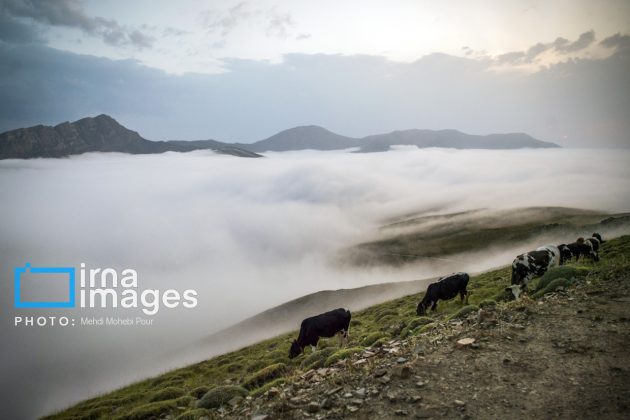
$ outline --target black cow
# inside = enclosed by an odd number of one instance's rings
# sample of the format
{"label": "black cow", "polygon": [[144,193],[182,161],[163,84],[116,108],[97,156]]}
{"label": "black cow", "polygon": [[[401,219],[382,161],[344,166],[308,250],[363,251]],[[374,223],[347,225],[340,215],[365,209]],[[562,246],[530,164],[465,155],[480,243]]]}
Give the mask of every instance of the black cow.
{"label": "black cow", "polygon": [[318,342],[320,337],[332,337],[338,333],[341,347],[343,341],[347,341],[350,321],[351,321],[351,314],[349,310],[340,308],[328,312],[304,319],[301,324],[299,335],[297,339],[293,341],[289,352],[289,358],[294,358],[301,354],[306,346],[309,345],[314,349]]}
{"label": "black cow", "polygon": [[436,282],[429,285],[423,299],[418,305],[416,311],[417,315],[421,316],[425,314],[427,308],[431,307],[431,310],[436,311],[438,300],[449,300],[460,294],[461,301],[464,302],[464,298],[468,299],[467,285],[469,280],[469,275],[463,272],[459,272],[442,278]]}
{"label": "black cow", "polygon": [[594,237],[598,239],[601,244],[602,244],[606,241],[604,241],[599,233],[596,232],[592,234],[592,237]]}
{"label": "black cow", "polygon": [[520,295],[521,291],[526,291],[528,283],[536,276],[541,276],[551,268],[560,264],[560,252],[557,246],[545,246],[518,256],[513,260],[512,269],[511,287],[505,289],[511,291],[517,299]]}

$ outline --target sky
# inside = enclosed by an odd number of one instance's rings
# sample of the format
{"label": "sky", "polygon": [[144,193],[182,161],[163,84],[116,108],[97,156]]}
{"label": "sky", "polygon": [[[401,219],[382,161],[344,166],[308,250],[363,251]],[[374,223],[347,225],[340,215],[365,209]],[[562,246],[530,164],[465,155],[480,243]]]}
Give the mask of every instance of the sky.
{"label": "sky", "polygon": [[207,139],[252,142],[293,126],[315,124],[345,135],[358,137],[405,128],[454,129],[474,134],[521,132],[569,147],[630,147],[630,111],[630,3],[622,0],[598,1],[369,1],[154,1],[0,0],[0,93],[5,100],[0,105],[0,131],[38,124],[55,124],[105,112],[150,140]]}

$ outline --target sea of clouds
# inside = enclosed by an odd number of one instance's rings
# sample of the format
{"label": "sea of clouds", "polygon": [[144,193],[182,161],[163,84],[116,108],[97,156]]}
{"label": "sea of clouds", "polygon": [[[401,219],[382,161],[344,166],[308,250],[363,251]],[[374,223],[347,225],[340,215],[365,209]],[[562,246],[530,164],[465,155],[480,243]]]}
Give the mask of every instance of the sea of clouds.
{"label": "sea of clouds", "polygon": [[[505,209],[532,206],[566,206],[612,212],[630,211],[630,152],[625,150],[592,150],[558,149],[504,151],[398,148],[387,153],[359,154],[348,151],[267,153],[263,159],[243,159],[204,151],[155,155],[89,154],[62,159],[0,160],[0,277],[2,317],[1,388],[13,418],[32,417],[172,367],[168,360],[158,358],[166,350],[178,348],[277,304],[316,291],[422,278],[441,274],[430,264],[403,268],[342,269],[333,263],[340,250],[374,237],[377,227],[393,218],[415,213],[446,213],[480,208]],[[13,268],[28,262],[38,266],[77,266],[83,262],[89,267],[135,268],[141,288],[197,289],[199,302],[195,309],[160,310],[152,327],[14,328],[12,316],[22,314],[12,306]],[[475,270],[507,263],[489,255],[486,260],[476,260]],[[97,312],[101,315],[140,316],[138,311],[110,310]],[[67,311],[39,310],[28,314],[67,314]],[[93,315],[94,311],[75,311],[76,316]]]}

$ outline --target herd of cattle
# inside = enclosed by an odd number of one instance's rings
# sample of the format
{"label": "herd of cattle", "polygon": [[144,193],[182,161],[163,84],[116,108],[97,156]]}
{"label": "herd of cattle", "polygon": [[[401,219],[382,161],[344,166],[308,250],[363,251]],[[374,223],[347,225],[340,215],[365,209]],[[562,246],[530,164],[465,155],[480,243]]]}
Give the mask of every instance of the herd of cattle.
{"label": "herd of cattle", "polygon": [[[588,238],[579,238],[573,243],[556,245],[547,245],[517,256],[513,261],[512,268],[511,285],[505,289],[511,292],[517,300],[526,289],[529,282],[535,277],[542,276],[550,269],[556,266],[565,264],[574,258],[577,262],[580,257],[588,258],[595,262],[599,261],[598,253],[600,246],[604,241],[599,233],[594,233]],[[340,347],[347,341],[351,315],[349,310],[341,308],[304,319],[301,324],[298,338],[292,342],[289,353],[289,358],[294,358],[304,352],[305,347],[310,345],[314,351],[320,337],[328,338],[338,334]],[[416,311],[417,315],[421,316],[425,314],[427,309],[436,310],[438,300],[450,300],[459,294],[462,302],[467,301],[469,293],[467,287],[469,280],[469,274],[462,272],[458,272],[440,279],[436,282],[429,285],[422,300],[418,304]]]}

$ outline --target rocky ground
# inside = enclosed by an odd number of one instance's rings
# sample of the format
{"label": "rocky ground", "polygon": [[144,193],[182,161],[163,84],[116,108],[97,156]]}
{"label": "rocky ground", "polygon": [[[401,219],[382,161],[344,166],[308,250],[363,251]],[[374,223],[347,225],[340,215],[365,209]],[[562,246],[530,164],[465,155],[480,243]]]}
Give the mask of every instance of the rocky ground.
{"label": "rocky ground", "polygon": [[256,420],[283,418],[423,418],[443,417],[452,418],[582,418],[618,419],[630,417],[630,267],[620,265],[593,279],[590,275],[575,287],[549,294],[538,300],[524,299],[481,309],[463,320],[438,322],[434,329],[405,340],[391,341],[379,348],[369,348],[328,368],[307,371],[297,375],[290,383],[271,388],[259,397],[236,397],[215,412],[219,418],[251,418]]}

